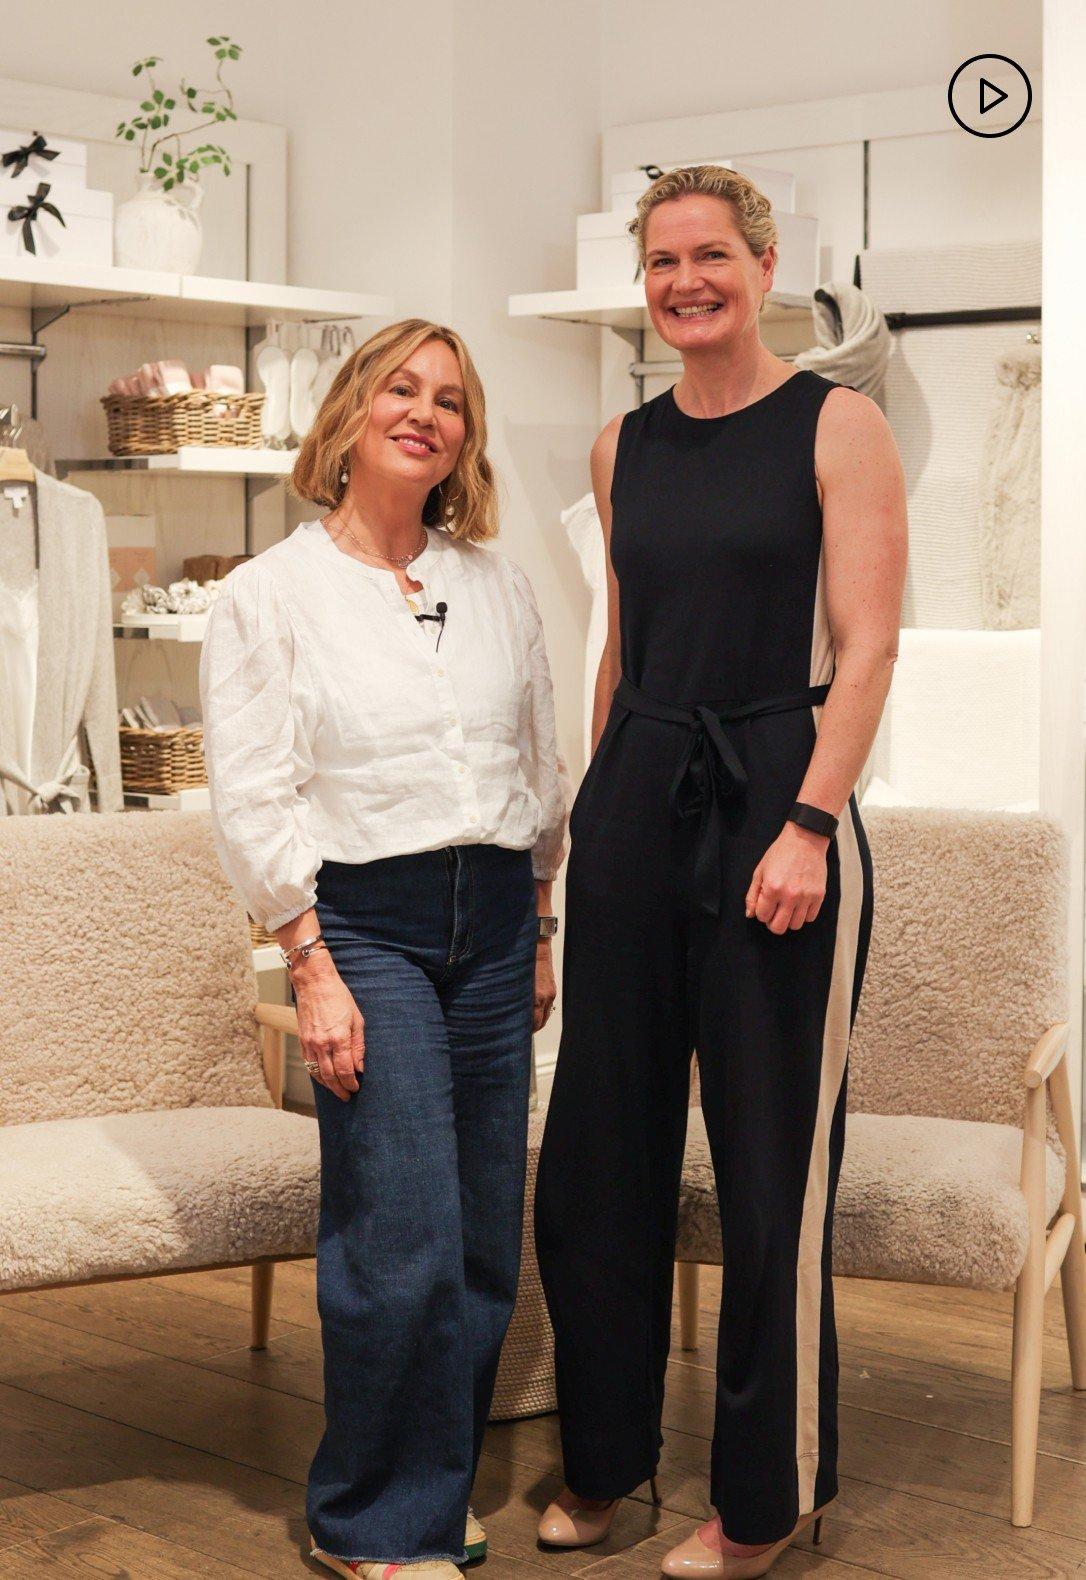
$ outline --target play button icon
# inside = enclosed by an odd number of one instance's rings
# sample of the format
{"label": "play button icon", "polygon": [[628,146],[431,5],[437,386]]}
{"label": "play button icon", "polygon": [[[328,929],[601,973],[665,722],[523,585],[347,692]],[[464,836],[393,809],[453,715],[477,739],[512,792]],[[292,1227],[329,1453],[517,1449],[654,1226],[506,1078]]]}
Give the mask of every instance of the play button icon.
{"label": "play button icon", "polygon": [[1009,95],[994,84],[989,82],[987,78],[981,77],[980,82],[980,115],[986,114],[1004,100],[1008,99]]}
{"label": "play button icon", "polygon": [[948,90],[948,102],[952,116],[963,129],[978,137],[1002,137],[1017,129],[1027,117],[1032,105],[1032,87],[1024,70],[1009,57],[995,54],[974,56],[961,64],[952,76]]}

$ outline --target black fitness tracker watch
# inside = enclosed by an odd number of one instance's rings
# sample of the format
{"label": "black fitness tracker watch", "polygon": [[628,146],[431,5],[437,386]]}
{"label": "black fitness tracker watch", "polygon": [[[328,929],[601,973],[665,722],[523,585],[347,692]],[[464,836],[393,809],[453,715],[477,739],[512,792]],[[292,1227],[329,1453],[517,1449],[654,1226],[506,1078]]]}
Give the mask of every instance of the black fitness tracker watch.
{"label": "black fitness tracker watch", "polygon": [[838,827],[839,820],[831,814],[817,807],[797,801],[793,806],[787,818],[802,827],[832,839]]}
{"label": "black fitness tracker watch", "polygon": [[553,915],[538,915],[538,932],[537,936],[540,941],[552,938],[558,933],[558,917]]}

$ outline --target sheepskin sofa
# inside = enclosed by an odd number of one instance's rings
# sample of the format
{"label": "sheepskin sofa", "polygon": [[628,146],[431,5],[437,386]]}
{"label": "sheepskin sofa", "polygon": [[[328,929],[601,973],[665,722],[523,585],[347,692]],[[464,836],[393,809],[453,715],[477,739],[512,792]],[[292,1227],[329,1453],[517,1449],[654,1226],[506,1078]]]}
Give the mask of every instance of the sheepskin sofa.
{"label": "sheepskin sofa", "polygon": [[[883,808],[863,812],[874,864],[874,924],[861,1001],[850,1045],[845,1145],[834,1216],[833,1265],[837,1274],[1006,1290],[1013,1286],[1026,1259],[1029,1231],[1026,1202],[1020,1186],[1025,1065],[1041,1032],[1065,1018],[1065,848],[1058,825],[1037,814],[988,813],[945,809]],[[696,1106],[690,1111],[680,1213],[679,1262],[721,1264],[719,1215],[703,1116]],[[1049,1113],[1046,1155],[1046,1223],[1058,1209],[1064,1182],[1064,1154]]]}
{"label": "sheepskin sofa", "polygon": [[254,1008],[257,994],[246,918],[214,855],[208,813],[129,813],[11,818],[0,821],[0,903],[8,946],[8,966],[0,978],[0,1291],[313,1254],[318,1204],[319,1156],[315,1122],[277,1108],[266,1084]]}

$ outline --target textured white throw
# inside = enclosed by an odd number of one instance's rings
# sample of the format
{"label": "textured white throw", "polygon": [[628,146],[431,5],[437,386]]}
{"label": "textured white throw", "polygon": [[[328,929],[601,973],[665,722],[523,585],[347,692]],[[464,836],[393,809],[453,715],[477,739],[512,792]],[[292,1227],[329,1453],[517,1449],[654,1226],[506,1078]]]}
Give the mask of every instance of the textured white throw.
{"label": "textured white throw", "polygon": [[[1014,322],[906,330],[896,333],[886,375],[883,405],[901,453],[909,488],[910,562],[903,623],[934,628],[981,628],[985,623],[982,597],[979,458],[983,450],[996,389],[995,363],[1002,353],[1024,346],[1028,324]],[[864,291],[883,312],[1018,306],[1041,302],[1040,241],[1024,241],[872,251],[860,255],[861,283]]]}
{"label": "textured white throw", "polygon": [[[849,283],[837,282],[823,285],[812,303],[817,346],[799,353],[794,360],[795,367],[809,370],[875,398],[881,391],[891,350],[892,337],[882,314],[863,291]],[[830,302],[820,298],[830,297],[836,302],[841,324]]]}
{"label": "textured white throw", "polygon": [[1016,629],[1040,625],[1041,347],[1035,343],[1027,343],[1004,354],[998,361],[996,390],[981,466],[980,533],[982,586],[985,625],[994,629]]}

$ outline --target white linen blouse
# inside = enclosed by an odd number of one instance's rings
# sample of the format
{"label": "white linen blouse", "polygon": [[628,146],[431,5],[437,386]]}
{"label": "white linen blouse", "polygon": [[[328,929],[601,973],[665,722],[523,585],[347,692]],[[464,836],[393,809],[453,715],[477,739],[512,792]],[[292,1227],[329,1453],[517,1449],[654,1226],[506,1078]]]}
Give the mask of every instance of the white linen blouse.
{"label": "white linen blouse", "polygon": [[481,841],[531,851],[535,878],[553,879],[566,853],[570,780],[556,738],[552,687],[539,612],[526,574],[501,553],[428,529],[428,545],[408,569],[423,586],[426,609],[447,603],[445,625],[417,622],[393,573],[344,554],[318,520],[302,523],[288,537],[230,572],[211,611],[200,657],[203,736],[215,846],[225,871],[253,918],[271,932],[315,904],[317,872],[324,858],[351,863]]}

